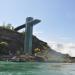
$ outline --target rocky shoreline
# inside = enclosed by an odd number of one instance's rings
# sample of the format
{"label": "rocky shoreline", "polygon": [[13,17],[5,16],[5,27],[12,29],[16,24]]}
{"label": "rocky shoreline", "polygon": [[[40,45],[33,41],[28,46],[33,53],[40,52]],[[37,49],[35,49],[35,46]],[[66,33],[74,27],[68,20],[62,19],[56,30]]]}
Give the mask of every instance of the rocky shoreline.
{"label": "rocky shoreline", "polygon": [[0,57],[0,61],[5,61],[18,62],[45,62],[45,59],[43,57],[37,56],[24,55],[18,55],[20,56],[17,55],[13,56],[7,55],[3,55],[1,56]]}
{"label": "rocky shoreline", "polygon": [[[64,61],[61,61],[59,60],[60,61],[56,60],[58,61],[54,60],[47,60],[45,57],[41,56],[37,56],[25,55],[13,55],[15,56],[7,55],[1,55],[0,57],[0,61],[4,61],[15,62],[42,62],[55,63],[75,63],[75,58],[70,57],[65,59]],[[68,59],[68,60],[67,61],[67,59]]]}

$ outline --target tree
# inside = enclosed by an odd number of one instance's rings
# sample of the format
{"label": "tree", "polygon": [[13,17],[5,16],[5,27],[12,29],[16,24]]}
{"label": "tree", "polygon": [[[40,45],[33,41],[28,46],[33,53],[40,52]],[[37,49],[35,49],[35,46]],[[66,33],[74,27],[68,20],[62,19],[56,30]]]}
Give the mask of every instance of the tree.
{"label": "tree", "polygon": [[8,46],[8,43],[6,42],[0,42],[0,52],[1,56],[3,54],[8,54],[9,52],[10,51],[6,51]]}
{"label": "tree", "polygon": [[9,24],[2,23],[4,24],[0,27],[2,27],[6,29],[14,30],[14,26],[13,28],[12,24],[8,23]]}

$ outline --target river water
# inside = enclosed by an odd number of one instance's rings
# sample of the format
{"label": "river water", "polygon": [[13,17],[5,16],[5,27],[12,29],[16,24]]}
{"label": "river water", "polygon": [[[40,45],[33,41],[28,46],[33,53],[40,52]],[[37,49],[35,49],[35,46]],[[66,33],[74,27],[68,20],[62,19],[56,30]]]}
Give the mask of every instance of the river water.
{"label": "river water", "polygon": [[0,75],[75,75],[75,64],[73,63],[49,63],[35,62],[4,62],[0,61]]}

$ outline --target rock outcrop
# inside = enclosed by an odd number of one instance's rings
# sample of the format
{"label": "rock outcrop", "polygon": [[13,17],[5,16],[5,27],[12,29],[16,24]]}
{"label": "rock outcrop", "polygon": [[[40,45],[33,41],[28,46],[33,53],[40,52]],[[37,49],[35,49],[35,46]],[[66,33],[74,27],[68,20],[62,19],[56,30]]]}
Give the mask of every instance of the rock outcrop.
{"label": "rock outcrop", "polygon": [[[7,54],[8,55],[9,53],[11,53],[15,55],[17,53],[17,51],[20,51],[20,53],[23,53],[23,48],[24,48],[24,34],[11,30],[0,27],[0,42],[5,42],[8,43],[8,46],[5,48],[4,54]],[[34,51],[36,48],[39,48],[40,50],[44,50],[45,47],[48,48],[48,46],[47,43],[40,40],[37,37],[33,36],[33,39],[32,38],[33,41],[32,44],[33,46],[32,46],[32,49],[34,54]],[[0,50],[1,51],[1,50]],[[0,53],[1,53],[1,52]]]}
{"label": "rock outcrop", "polygon": [[33,46],[32,47],[33,53],[37,54],[35,52],[35,48],[36,50],[39,49],[40,49],[40,52],[36,55],[38,56],[25,56],[23,55],[22,57],[24,45],[24,34],[22,33],[17,32],[13,30],[2,28],[4,27],[0,27],[0,43],[3,42],[5,42],[9,45],[5,46],[2,46],[0,45],[0,60],[4,60],[19,61],[40,61],[55,62],[69,62],[73,59],[70,59],[69,55],[62,54],[58,52],[56,52],[56,51],[51,49],[47,44],[46,42],[40,40],[35,36],[33,36],[33,40],[32,38],[33,41],[32,44]]}

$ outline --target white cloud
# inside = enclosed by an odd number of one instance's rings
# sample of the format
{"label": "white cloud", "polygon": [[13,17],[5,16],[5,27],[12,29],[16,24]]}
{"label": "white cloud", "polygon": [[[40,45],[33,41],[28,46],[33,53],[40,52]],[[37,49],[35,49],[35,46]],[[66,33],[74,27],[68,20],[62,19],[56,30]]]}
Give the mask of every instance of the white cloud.
{"label": "white cloud", "polygon": [[62,53],[67,54],[67,53],[72,56],[75,56],[75,43],[59,43],[52,41],[54,42],[50,41],[49,44],[51,48],[57,51]]}

